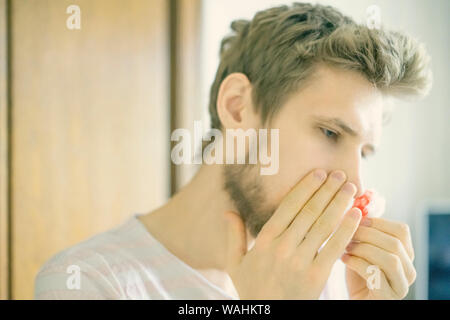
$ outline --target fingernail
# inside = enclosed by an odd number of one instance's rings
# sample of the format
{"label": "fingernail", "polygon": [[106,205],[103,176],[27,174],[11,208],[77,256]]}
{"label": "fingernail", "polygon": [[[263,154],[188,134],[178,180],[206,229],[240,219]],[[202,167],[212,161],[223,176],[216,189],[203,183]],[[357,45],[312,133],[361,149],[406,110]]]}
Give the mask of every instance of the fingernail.
{"label": "fingernail", "polygon": [[326,176],[326,172],[323,170],[319,169],[314,172],[314,176],[319,180],[321,180],[319,181],[325,180]]}
{"label": "fingernail", "polygon": [[343,187],[342,190],[347,193],[349,194],[353,194],[355,191],[355,189],[352,183],[347,182]]}
{"label": "fingernail", "polygon": [[336,171],[332,173],[332,177],[339,181],[343,181],[345,180],[345,176],[343,172],[341,171]]}
{"label": "fingernail", "polygon": [[350,255],[344,254],[341,256],[341,260],[345,262],[346,261],[348,260],[349,256]]}
{"label": "fingernail", "polygon": [[351,242],[348,246],[347,244],[346,251],[350,251],[355,247],[355,243]]}
{"label": "fingernail", "polygon": [[360,225],[369,227],[370,225],[371,227],[372,221],[370,218],[366,217],[361,221]]}

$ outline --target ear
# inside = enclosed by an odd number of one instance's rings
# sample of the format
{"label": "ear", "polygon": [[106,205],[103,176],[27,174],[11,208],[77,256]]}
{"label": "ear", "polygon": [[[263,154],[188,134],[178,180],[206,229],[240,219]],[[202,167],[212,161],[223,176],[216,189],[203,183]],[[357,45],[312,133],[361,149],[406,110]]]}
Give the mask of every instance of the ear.
{"label": "ear", "polygon": [[246,128],[253,127],[255,124],[256,118],[251,101],[251,92],[252,86],[246,75],[242,73],[232,73],[223,80],[219,89],[217,101],[217,107],[218,115],[223,127],[226,129]]}

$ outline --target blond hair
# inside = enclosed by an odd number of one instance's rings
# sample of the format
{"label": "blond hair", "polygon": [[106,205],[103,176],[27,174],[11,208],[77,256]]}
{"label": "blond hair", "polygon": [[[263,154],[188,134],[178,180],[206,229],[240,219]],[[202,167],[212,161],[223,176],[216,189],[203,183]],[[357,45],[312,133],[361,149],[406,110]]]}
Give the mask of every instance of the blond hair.
{"label": "blond hair", "polygon": [[245,74],[253,86],[252,99],[257,112],[260,112],[264,123],[271,118],[290,94],[299,89],[310,77],[315,67],[320,62],[346,69],[358,71],[384,94],[396,97],[421,97],[427,94],[431,86],[431,73],[429,65],[430,59],[423,45],[411,37],[399,32],[385,30],[384,27],[373,29],[355,22],[332,7],[318,4],[314,5],[307,3],[294,3],[290,6],[284,5],[257,12],[251,21],[245,20],[236,20],[231,23],[231,28],[234,32],[222,40],[220,48],[220,63],[213,83],[211,87],[209,108],[212,128],[222,129],[216,105],[220,84],[230,73],[239,72]]}

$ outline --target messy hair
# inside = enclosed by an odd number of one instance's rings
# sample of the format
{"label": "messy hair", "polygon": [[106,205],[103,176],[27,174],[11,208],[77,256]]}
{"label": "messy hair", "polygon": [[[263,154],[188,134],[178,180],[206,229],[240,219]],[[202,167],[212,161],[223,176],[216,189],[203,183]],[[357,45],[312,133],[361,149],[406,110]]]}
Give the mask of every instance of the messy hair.
{"label": "messy hair", "polygon": [[385,95],[404,98],[423,97],[428,93],[431,86],[431,73],[429,65],[430,59],[423,44],[403,33],[387,30],[382,26],[378,28],[370,28],[365,25],[355,23],[353,19],[342,14],[335,8],[318,4],[314,5],[307,3],[294,3],[289,6],[284,5],[257,12],[251,21],[239,19],[231,23],[232,34],[227,36],[222,40],[220,48],[220,63],[213,83],[211,87],[209,107],[212,128],[222,129],[216,106],[219,89],[222,82],[229,74],[237,72],[245,74],[252,85],[252,101],[263,122],[270,119],[283,104],[291,93],[299,89],[311,76],[318,62],[345,69],[358,71],[371,83]]}

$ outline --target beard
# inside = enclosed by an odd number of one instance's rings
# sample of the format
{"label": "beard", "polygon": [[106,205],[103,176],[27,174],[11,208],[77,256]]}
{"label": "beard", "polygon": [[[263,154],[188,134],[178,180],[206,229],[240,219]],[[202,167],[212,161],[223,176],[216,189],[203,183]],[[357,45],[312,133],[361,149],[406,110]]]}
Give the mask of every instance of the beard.
{"label": "beard", "polygon": [[263,185],[259,165],[245,164],[224,164],[223,168],[224,184],[224,189],[228,194],[237,209],[240,216],[244,222],[252,237],[256,238],[264,225],[268,221],[277,208],[268,204],[266,194]]}

